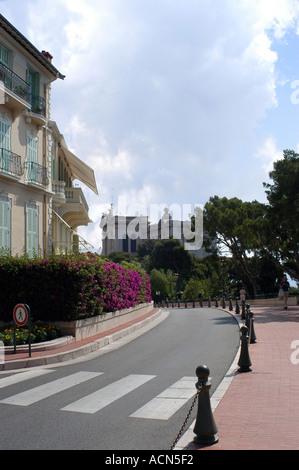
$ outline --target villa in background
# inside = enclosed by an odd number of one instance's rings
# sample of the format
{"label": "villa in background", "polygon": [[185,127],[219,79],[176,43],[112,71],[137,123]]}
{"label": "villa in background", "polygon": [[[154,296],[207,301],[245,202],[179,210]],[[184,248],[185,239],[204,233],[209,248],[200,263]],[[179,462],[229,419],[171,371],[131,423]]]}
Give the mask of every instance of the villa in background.
{"label": "villa in background", "polygon": [[[140,215],[136,216],[123,216],[113,214],[113,205],[110,210],[102,215],[100,226],[102,230],[102,256],[108,256],[114,252],[123,252],[133,256],[137,254],[139,244],[149,239],[155,240],[168,239],[172,238],[178,240],[184,245],[184,224],[191,228],[189,220],[185,222],[173,219],[169,213],[168,207],[164,209],[164,213],[158,223],[151,224],[148,217]],[[210,255],[203,246],[189,252],[196,257],[203,258]],[[210,239],[209,235],[207,231],[203,231],[203,239]],[[215,244],[213,241],[212,245],[215,249]]]}
{"label": "villa in background", "polygon": [[44,256],[54,251],[78,249],[81,241],[86,245],[76,232],[77,226],[89,224],[88,207],[82,189],[73,185],[73,180],[78,179],[97,194],[97,188],[93,170],[85,164],[69,150],[55,122],[50,119],[51,101],[51,86],[54,81],[66,78],[53,66],[51,54],[44,51],[40,52],[12,25],[0,14],[0,247],[8,250],[13,255],[26,253],[30,256],[37,254]]}

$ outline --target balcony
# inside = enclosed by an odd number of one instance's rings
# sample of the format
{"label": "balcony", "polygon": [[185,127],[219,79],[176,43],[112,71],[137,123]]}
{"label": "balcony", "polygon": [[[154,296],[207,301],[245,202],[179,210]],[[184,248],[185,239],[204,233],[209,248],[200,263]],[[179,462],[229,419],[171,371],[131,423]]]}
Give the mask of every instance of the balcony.
{"label": "balcony", "polygon": [[[0,84],[3,83],[4,87],[3,91],[4,93],[3,99],[1,102],[1,94],[0,95],[0,103],[5,104],[13,109],[27,109],[27,120],[33,121],[38,125],[44,125],[46,121],[46,102],[43,97],[31,93],[30,84],[25,81],[6,66],[0,62]],[[1,87],[0,88],[0,93],[1,93]]]}
{"label": "balcony", "polygon": [[21,161],[21,156],[17,155],[10,151],[3,148],[0,148],[0,173],[8,177],[14,177],[19,178],[24,172],[24,170]]}
{"label": "balcony", "polygon": [[25,163],[26,171],[26,179],[27,183],[39,186],[43,186],[44,187],[48,185],[49,184],[49,180],[47,174],[47,168],[40,165],[34,162],[29,161]]}
{"label": "balcony", "polygon": [[65,187],[66,183],[63,181],[53,181],[52,184],[52,190],[54,194],[53,197],[53,204],[56,205],[60,205],[65,203],[66,201]]}
{"label": "balcony", "polygon": [[31,100],[30,85],[17,75],[2,63],[0,61],[0,80],[4,85],[4,89],[5,95],[3,104],[6,103],[13,109],[31,109]]}
{"label": "balcony", "polygon": [[88,214],[89,208],[81,188],[65,188],[65,194],[66,202],[59,209],[59,215],[74,229],[81,225],[87,225],[90,221]]}
{"label": "balcony", "polygon": [[31,122],[31,121],[38,125],[44,125],[46,121],[46,103],[45,99],[37,95],[32,94],[31,97],[31,109],[29,113],[28,111],[26,115],[27,117],[27,121]]}

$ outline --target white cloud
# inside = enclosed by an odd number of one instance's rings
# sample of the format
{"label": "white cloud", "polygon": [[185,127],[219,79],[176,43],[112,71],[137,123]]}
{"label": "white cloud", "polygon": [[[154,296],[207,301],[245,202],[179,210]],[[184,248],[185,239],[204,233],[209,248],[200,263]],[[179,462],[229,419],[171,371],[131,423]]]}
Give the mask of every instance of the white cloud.
{"label": "white cloud", "polygon": [[283,154],[282,150],[278,150],[276,141],[273,136],[268,136],[254,155],[254,157],[259,161],[262,168],[267,175],[271,171],[273,167],[273,163],[278,160],[283,158]]}
{"label": "white cloud", "polygon": [[[299,2],[295,0],[125,0],[28,0],[18,16],[17,0],[3,3],[8,19],[35,43],[39,49],[48,49],[54,56],[53,64],[66,76],[66,80],[54,83],[52,89],[52,119],[56,121],[68,144],[75,154],[95,169],[100,195],[98,199],[87,191],[92,214],[98,215],[97,207],[111,202],[112,196],[126,195],[128,200],[146,203],[204,203],[214,194],[252,198],[259,194],[265,174],[278,154],[278,139],[287,120],[281,115],[277,128],[262,130],[269,114],[279,112],[278,81],[282,75],[287,83],[290,75],[287,69],[280,73],[277,43],[289,40],[290,32],[298,34]],[[257,176],[248,188],[240,179],[240,173]],[[262,171],[256,172],[257,161]]]}

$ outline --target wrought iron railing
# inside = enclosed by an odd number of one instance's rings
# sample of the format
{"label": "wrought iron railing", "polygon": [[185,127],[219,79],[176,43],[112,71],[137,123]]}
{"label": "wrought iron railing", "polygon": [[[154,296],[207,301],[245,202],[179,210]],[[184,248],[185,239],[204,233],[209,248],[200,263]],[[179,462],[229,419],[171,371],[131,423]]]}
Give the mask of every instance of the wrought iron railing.
{"label": "wrought iron railing", "polygon": [[21,156],[17,155],[10,151],[3,148],[0,148],[0,172],[3,173],[3,172],[14,176],[20,177],[24,172],[24,170],[21,161]]}
{"label": "wrought iron railing", "polygon": [[20,77],[12,71],[2,63],[0,61],[0,81],[2,81],[6,87],[28,103],[31,103],[30,85]]}
{"label": "wrought iron railing", "polygon": [[0,79],[4,84],[6,88],[13,92],[29,104],[31,104],[31,111],[36,114],[46,117],[46,103],[45,99],[38,95],[32,94],[30,88],[30,84],[25,81],[11,70],[5,65],[0,61]]}
{"label": "wrought iron railing", "polygon": [[31,102],[31,111],[36,114],[38,114],[44,117],[46,117],[46,103],[45,99],[37,95],[32,95]]}
{"label": "wrought iron railing", "polygon": [[47,168],[36,163],[35,162],[27,161],[26,164],[26,178],[27,182],[29,182],[36,183],[41,185],[46,186],[49,184],[49,179],[47,173]]}

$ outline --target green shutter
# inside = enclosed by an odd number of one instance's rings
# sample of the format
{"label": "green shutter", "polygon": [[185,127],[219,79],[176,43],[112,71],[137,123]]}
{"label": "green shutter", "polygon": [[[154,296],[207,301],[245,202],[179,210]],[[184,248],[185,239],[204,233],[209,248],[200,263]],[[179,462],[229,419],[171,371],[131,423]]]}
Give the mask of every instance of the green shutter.
{"label": "green shutter", "polygon": [[56,143],[52,142],[51,147],[51,154],[52,170],[51,168],[52,176],[52,181],[55,180],[56,180],[56,172],[55,155],[55,144]]}
{"label": "green shutter", "polygon": [[10,205],[9,201],[1,200],[0,201],[0,248],[10,248]]}
{"label": "green shutter", "polygon": [[27,160],[31,162],[37,163],[38,159],[38,139],[36,138],[32,138],[32,137],[28,135],[27,150]]}
{"label": "green shutter", "polygon": [[10,156],[8,152],[6,151],[10,151],[10,125],[2,121],[0,121],[0,170],[9,171],[10,167]]}
{"label": "green shutter", "polygon": [[27,210],[27,254],[31,257],[32,257],[36,254],[38,254],[38,209],[36,208],[32,208],[28,207]]}
{"label": "green shutter", "polygon": [[5,47],[0,44],[0,61],[5,65],[8,67],[9,65],[9,53],[7,49]]}
{"label": "green shutter", "polygon": [[35,74],[34,72],[34,86],[33,91],[34,95],[38,96],[39,98],[40,94],[40,74],[36,72]]}
{"label": "green shutter", "polygon": [[27,158],[28,170],[27,177],[28,181],[37,182],[38,174],[38,169],[37,165],[38,159],[38,139],[36,138],[32,138],[32,137],[28,135],[27,146]]}
{"label": "green shutter", "polygon": [[0,148],[2,148],[6,150],[10,150],[10,125],[2,121],[0,121]]}

